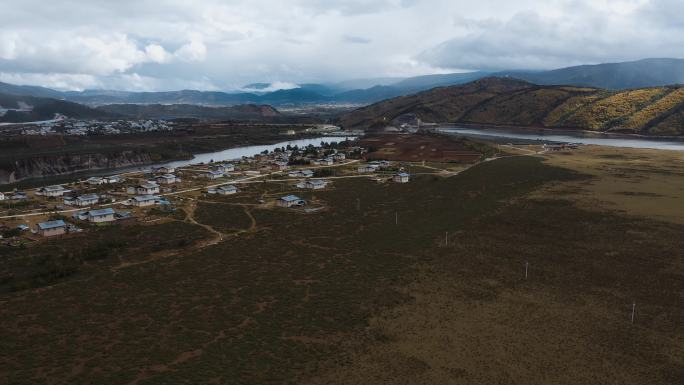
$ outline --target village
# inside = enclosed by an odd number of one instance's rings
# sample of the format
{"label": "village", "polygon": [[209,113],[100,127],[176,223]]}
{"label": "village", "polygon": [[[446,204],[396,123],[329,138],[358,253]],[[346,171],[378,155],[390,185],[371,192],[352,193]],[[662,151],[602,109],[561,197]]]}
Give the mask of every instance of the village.
{"label": "village", "polygon": [[408,183],[411,177],[406,164],[381,160],[364,160],[367,149],[344,142],[348,146],[339,146],[335,143],[299,148],[284,147],[229,162],[215,162],[195,164],[182,167],[158,166],[136,172],[107,176],[96,176],[70,183],[45,186],[29,190],[0,192],[0,203],[4,209],[0,214],[0,234],[6,246],[21,246],[47,238],[64,237],[86,232],[94,227],[140,222],[145,223],[161,221],[177,212],[182,212],[185,205],[194,200],[209,197],[238,196],[246,191],[254,190],[259,184],[274,183],[281,186],[282,194],[261,194],[252,203],[267,208],[297,210],[303,213],[312,213],[324,209],[325,203],[317,200],[304,198],[302,194],[334,188],[334,180],[341,178],[369,178],[381,183]]}

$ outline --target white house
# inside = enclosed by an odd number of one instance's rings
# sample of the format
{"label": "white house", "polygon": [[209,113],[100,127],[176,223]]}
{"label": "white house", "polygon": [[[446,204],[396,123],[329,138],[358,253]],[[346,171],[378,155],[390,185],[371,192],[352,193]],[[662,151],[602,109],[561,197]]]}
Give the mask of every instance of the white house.
{"label": "white house", "polygon": [[326,158],[318,161],[319,166],[320,165],[327,166],[331,166],[335,163],[334,162],[333,158]]}
{"label": "white house", "polygon": [[229,195],[237,193],[238,191],[237,187],[236,187],[232,185],[224,185],[226,186],[221,186],[216,189],[216,192],[221,195]]}
{"label": "white house", "polygon": [[208,178],[213,180],[216,179],[222,178],[224,175],[224,173],[220,171],[214,170],[210,171],[205,175],[208,177]]}
{"label": "white house", "polygon": [[136,196],[131,200],[131,204],[134,206],[139,207],[146,207],[155,205],[157,200],[161,199],[160,198],[156,196],[152,195],[139,195],[141,196]]}
{"label": "white house", "polygon": [[66,233],[67,225],[63,220],[58,220],[54,221],[50,221],[37,224],[37,232],[41,235],[46,237],[62,235]]}
{"label": "white house", "polygon": [[323,180],[317,179],[313,180],[308,180],[305,185],[307,189],[317,190],[320,189],[324,189],[327,185],[328,182]]}
{"label": "white house", "polygon": [[410,178],[410,175],[407,173],[401,172],[403,173],[399,173],[393,176],[393,181],[397,183],[408,183]]}
{"label": "white house", "polygon": [[288,176],[294,178],[308,178],[313,176],[314,172],[311,170],[306,169],[308,170],[296,170],[289,173]]}
{"label": "white house", "polygon": [[229,172],[233,172],[235,170],[235,166],[233,164],[227,163],[223,163],[225,164],[220,164],[214,167],[214,170],[219,171],[223,173]]}
{"label": "white house", "polygon": [[337,161],[341,161],[346,159],[346,155],[343,153],[338,152],[333,155],[332,158]]}
{"label": "white house", "polygon": [[75,214],[74,216],[81,220],[86,220],[92,223],[99,223],[112,222],[116,220],[115,216],[116,212],[110,208],[105,209],[88,211]]}
{"label": "white house", "polygon": [[5,194],[2,192],[0,192],[0,201],[4,201],[5,199]]}
{"label": "white house", "polygon": [[368,164],[368,165],[361,166],[357,168],[358,173],[372,173],[376,172],[379,168],[379,165],[372,164]]}
{"label": "white house", "polygon": [[37,193],[40,195],[48,197],[60,197],[67,193],[71,191],[66,189],[63,186],[59,185],[55,185],[53,186],[49,186],[40,188]]}
{"label": "white house", "polygon": [[296,196],[292,195],[287,195],[289,196],[282,197],[277,200],[277,206],[282,207],[288,208],[296,206],[301,206],[306,205],[306,201]]}
{"label": "white house", "polygon": [[85,181],[87,184],[94,185],[101,185],[105,183],[106,183],[105,179],[100,177],[93,177],[89,178]]}
{"label": "white house", "polygon": [[158,194],[160,191],[159,185],[158,185],[154,183],[146,183],[139,186],[137,186],[135,190],[136,194],[141,195],[147,195]]}
{"label": "white house", "polygon": [[165,174],[163,175],[157,176],[155,179],[158,184],[163,185],[168,185],[180,182],[180,178],[172,174]]}
{"label": "white house", "polygon": [[99,202],[99,196],[96,194],[85,194],[87,195],[82,195],[78,197],[72,201],[73,205],[81,207],[84,207],[96,204]]}
{"label": "white house", "polygon": [[121,183],[123,180],[123,178],[119,176],[110,176],[105,178],[106,182],[107,183],[112,184]]}
{"label": "white house", "polygon": [[280,171],[287,170],[289,167],[287,162],[283,161],[277,161],[273,163],[272,168],[273,170]]}
{"label": "white house", "polygon": [[161,166],[159,167],[153,167],[152,169],[153,173],[164,174],[170,174],[175,172],[175,168],[166,166]]}

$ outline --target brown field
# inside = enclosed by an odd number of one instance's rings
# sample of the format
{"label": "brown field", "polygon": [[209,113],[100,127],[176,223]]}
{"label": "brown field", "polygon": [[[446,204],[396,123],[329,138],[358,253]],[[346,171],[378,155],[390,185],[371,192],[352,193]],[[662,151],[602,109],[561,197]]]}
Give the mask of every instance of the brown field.
{"label": "brown field", "polygon": [[474,162],[480,160],[484,154],[484,146],[478,148],[475,142],[446,136],[426,135],[377,135],[379,136],[367,137],[360,141],[361,146],[369,148],[370,152],[366,154],[365,159],[380,159],[397,161],[430,162]]}
{"label": "brown field", "polygon": [[[255,204],[294,191],[279,182],[253,184],[246,191],[231,197],[204,197],[186,208],[185,215],[159,225],[100,231],[93,237],[69,244],[52,243],[11,252],[14,265],[41,273],[52,265],[51,248],[67,259],[89,243],[116,246],[115,252],[89,259],[72,275],[51,274],[51,280],[13,289],[0,295],[0,384],[414,384],[664,384],[680,384],[684,374],[684,215],[681,211],[682,153],[588,147],[576,151],[537,156],[516,156],[480,164],[453,176],[417,175],[407,184],[378,183],[361,178],[337,179],[331,188],[301,195],[326,207],[325,211],[314,213]],[[6,283],[8,267],[1,258],[0,280]],[[633,302],[637,304],[634,324],[630,321]]]}

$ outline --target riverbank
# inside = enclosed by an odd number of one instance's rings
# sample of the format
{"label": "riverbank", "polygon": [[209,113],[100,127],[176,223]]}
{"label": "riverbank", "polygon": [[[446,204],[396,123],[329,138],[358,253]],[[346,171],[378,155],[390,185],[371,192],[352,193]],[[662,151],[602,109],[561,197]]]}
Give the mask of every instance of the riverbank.
{"label": "riverbank", "polygon": [[432,128],[439,132],[483,139],[488,139],[492,138],[497,141],[508,140],[523,140],[530,143],[541,143],[568,142],[602,146],[632,148],[642,148],[662,150],[684,151],[684,138],[668,139],[631,135],[601,134],[584,131],[576,131],[545,129],[540,129],[484,126],[450,125],[440,125]]}
{"label": "riverbank", "polygon": [[259,126],[202,124],[178,127],[171,132],[159,132],[130,135],[106,135],[77,137],[56,135],[46,136],[22,136],[0,137],[0,189],[4,189],[24,186],[32,180],[40,180],[42,184],[48,178],[100,175],[119,171],[123,169],[176,161],[193,159],[194,154],[209,153],[237,147],[255,145],[267,145],[300,138],[312,138],[317,136],[306,131],[305,127],[296,127],[294,135],[284,130],[282,126]]}
{"label": "riverbank", "polygon": [[684,143],[684,136],[674,136],[662,135],[656,136],[652,135],[634,134],[615,132],[596,131],[570,128],[551,128],[539,126],[496,125],[490,124],[458,123],[435,123],[429,127],[446,128],[460,128],[490,130],[511,130],[525,132],[534,132],[548,134],[573,135],[588,137],[598,137],[620,139],[640,139],[656,141],[680,141]]}

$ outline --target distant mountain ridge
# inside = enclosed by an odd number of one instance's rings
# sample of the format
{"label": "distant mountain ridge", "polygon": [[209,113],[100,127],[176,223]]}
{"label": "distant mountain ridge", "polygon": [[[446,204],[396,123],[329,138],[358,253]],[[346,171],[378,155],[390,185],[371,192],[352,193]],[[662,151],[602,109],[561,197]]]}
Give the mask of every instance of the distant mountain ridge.
{"label": "distant mountain ridge", "polygon": [[659,136],[684,136],[684,86],[666,86],[617,91],[585,87],[536,85],[522,80],[504,77],[488,77],[462,85],[437,88],[412,95],[394,98],[358,109],[340,116],[337,123],[348,129],[381,129],[396,122],[419,119],[424,122],[474,124],[486,126],[508,126],[587,130],[605,132],[613,132]]}
{"label": "distant mountain ridge", "polygon": [[278,107],[314,104],[368,104],[395,97],[408,95],[435,88],[462,84],[490,76],[516,78],[543,85],[562,85],[594,87],[615,90],[664,86],[684,83],[684,59],[646,59],[638,61],[577,66],[547,71],[521,71],[479,72],[440,74],[403,78],[381,78],[352,80],[327,84],[302,84],[297,88],[270,91],[271,83],[255,83],[247,85],[243,88],[254,92],[232,92],[187,90],[158,92],[135,92],[102,90],[70,91],[64,92],[42,87],[22,86],[0,83],[0,93],[16,95],[55,98],[90,105],[119,104],[195,104],[213,106],[227,106],[243,104],[266,104]]}
{"label": "distant mountain ridge", "polygon": [[112,113],[88,107],[77,103],[49,98],[45,98],[29,96],[13,95],[0,94],[0,108],[9,110],[0,114],[0,123],[17,123],[50,120],[54,118],[56,114],[62,114],[72,118],[85,119],[115,118],[120,116]]}

